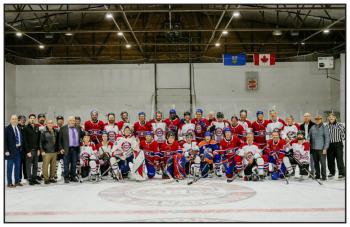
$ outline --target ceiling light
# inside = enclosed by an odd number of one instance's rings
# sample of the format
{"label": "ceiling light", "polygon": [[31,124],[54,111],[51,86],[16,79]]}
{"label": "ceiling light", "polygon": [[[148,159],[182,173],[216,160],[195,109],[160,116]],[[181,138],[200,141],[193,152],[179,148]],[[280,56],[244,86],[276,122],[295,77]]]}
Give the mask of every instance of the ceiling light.
{"label": "ceiling light", "polygon": [[327,34],[331,31],[328,29],[324,29],[323,32],[325,34]]}
{"label": "ceiling light", "polygon": [[126,44],[126,48],[131,48],[131,45],[130,44]]}
{"label": "ceiling light", "polygon": [[218,47],[220,46],[220,43],[215,43],[215,46]]}
{"label": "ceiling light", "polygon": [[118,32],[117,35],[119,36],[123,36],[123,32]]}
{"label": "ceiling light", "polygon": [[39,47],[39,49],[44,49],[46,47],[42,44],[40,44]]}
{"label": "ceiling light", "polygon": [[227,35],[229,33],[227,32],[229,31],[226,30],[222,31],[223,36],[224,35]]}
{"label": "ceiling light", "polygon": [[109,19],[113,18],[113,14],[111,13],[106,13],[105,17],[108,19]]}
{"label": "ceiling light", "polygon": [[301,45],[305,45],[305,42],[301,42]]}
{"label": "ceiling light", "polygon": [[282,31],[278,29],[274,30],[273,30],[272,34],[275,36],[281,36],[282,35]]}
{"label": "ceiling light", "polygon": [[238,11],[234,11],[233,13],[233,17],[237,18],[241,16],[240,12]]}
{"label": "ceiling light", "polygon": [[67,36],[72,36],[74,34],[70,32],[68,32],[64,34]]}
{"label": "ceiling light", "polygon": [[22,32],[16,32],[16,36],[18,37],[22,37],[23,33],[22,35]]}

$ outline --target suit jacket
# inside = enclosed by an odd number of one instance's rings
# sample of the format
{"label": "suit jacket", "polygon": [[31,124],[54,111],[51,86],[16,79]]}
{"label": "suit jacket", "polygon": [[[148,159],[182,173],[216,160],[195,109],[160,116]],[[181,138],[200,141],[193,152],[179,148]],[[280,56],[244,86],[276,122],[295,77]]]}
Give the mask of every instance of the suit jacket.
{"label": "suit jacket", "polygon": [[[6,127],[5,126],[4,135],[4,139],[5,153],[8,152],[11,154],[8,156],[5,155],[5,159],[8,160],[10,160],[15,159],[16,155],[17,148],[16,147],[16,137],[13,129],[11,124]],[[19,127],[20,139],[21,140],[20,142],[23,149],[25,147],[25,143],[24,136],[22,130],[21,131]]]}
{"label": "suit jacket", "polygon": [[[58,146],[59,150],[63,150],[62,149],[66,152],[70,151],[69,150],[69,129],[68,125],[65,125],[60,128],[58,139]],[[81,132],[81,128],[79,127],[74,127],[77,129],[79,141],[80,143],[80,140],[82,137],[83,136]]]}
{"label": "suit jacket", "polygon": [[[315,123],[311,121],[310,121],[308,125],[308,131],[309,133],[311,128],[314,124],[315,126]],[[300,125],[300,130],[304,131],[305,133],[305,123],[304,123]]]}

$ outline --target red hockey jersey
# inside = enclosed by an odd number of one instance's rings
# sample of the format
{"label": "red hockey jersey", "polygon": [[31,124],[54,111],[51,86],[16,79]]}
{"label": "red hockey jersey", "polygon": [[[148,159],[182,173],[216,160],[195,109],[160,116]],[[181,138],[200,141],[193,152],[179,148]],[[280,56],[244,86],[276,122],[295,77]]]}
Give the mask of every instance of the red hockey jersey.
{"label": "red hockey jersey", "polygon": [[105,124],[103,121],[99,120],[97,122],[93,122],[90,120],[89,120],[84,123],[84,125],[85,131],[88,132],[91,137],[91,141],[97,142],[102,141],[102,137],[101,132],[104,130]]}

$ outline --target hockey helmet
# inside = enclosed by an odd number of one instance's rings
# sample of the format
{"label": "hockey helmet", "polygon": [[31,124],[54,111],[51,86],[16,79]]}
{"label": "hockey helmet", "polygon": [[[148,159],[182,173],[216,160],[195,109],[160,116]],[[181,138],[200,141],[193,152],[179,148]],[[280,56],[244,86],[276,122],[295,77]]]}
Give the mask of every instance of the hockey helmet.
{"label": "hockey helmet", "polygon": [[211,138],[212,134],[212,133],[208,131],[207,130],[204,134],[204,137],[210,136]]}
{"label": "hockey helmet", "polygon": [[197,108],[196,113],[200,113],[203,114],[203,110],[202,109],[198,109]]}
{"label": "hockey helmet", "polygon": [[153,134],[153,132],[151,131],[145,131],[145,136],[149,135],[152,136]]}
{"label": "hockey helmet", "polygon": [[224,118],[224,114],[221,112],[217,112],[216,117],[219,118]]}
{"label": "hockey helmet", "polygon": [[231,129],[227,127],[226,126],[223,130],[223,133],[230,132],[231,132]]}
{"label": "hockey helmet", "polygon": [[140,112],[139,111],[138,116],[144,115],[142,116],[146,116],[145,112]]}
{"label": "hockey helmet", "polygon": [[259,114],[264,115],[263,111],[259,110],[256,112],[256,116],[261,115]]}
{"label": "hockey helmet", "polygon": [[174,109],[170,109],[169,114],[176,114],[176,110]]}

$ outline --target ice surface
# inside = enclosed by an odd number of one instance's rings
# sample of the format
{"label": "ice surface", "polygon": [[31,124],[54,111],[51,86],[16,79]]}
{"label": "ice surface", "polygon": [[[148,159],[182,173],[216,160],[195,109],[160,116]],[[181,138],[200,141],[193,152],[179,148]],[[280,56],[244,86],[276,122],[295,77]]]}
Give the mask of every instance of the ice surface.
{"label": "ice surface", "polygon": [[192,185],[187,185],[187,180],[178,182],[166,183],[158,175],[156,179],[148,180],[144,182],[136,182],[132,181],[116,182],[110,179],[95,183],[89,182],[64,184],[61,180],[56,184],[32,186],[27,185],[11,189],[5,188],[5,222],[12,222],[146,222],[260,222],[345,222],[345,181],[329,180],[320,185],[310,179],[301,182],[294,179],[290,180],[290,184],[286,184],[285,180],[258,182],[245,182],[239,179],[227,184],[225,178],[202,179]]}

